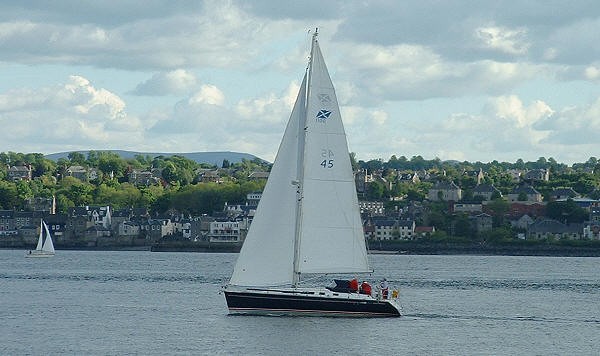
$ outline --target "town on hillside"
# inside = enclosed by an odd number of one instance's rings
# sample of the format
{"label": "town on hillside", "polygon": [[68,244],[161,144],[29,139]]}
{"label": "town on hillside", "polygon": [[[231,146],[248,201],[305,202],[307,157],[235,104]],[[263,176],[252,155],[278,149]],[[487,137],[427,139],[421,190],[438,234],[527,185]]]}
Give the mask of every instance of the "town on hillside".
{"label": "town on hillside", "polygon": [[[118,164],[94,166],[83,157],[73,156],[71,160],[62,160],[62,168],[40,170],[33,164],[6,164],[0,184],[0,247],[27,248],[34,244],[39,233],[40,220],[44,220],[49,227],[57,248],[142,248],[189,243],[232,250],[238,250],[245,237],[261,197],[261,190],[268,178],[269,167],[244,163],[238,166],[225,162],[221,168],[196,165],[178,158],[157,161],[149,157],[139,157],[137,166],[124,161]],[[398,241],[436,241],[489,243],[525,240],[563,241],[600,240],[600,206],[597,171],[598,162],[591,158],[589,164],[573,168],[564,166],[530,169],[504,169],[497,165],[461,168],[460,164],[440,165],[439,161],[429,161],[434,167],[393,167],[390,162],[354,161],[356,185],[366,238],[371,247]],[[121,200],[116,204],[93,204],[94,193],[106,200],[117,199],[124,189],[130,194],[141,194],[138,200]],[[186,186],[175,180],[178,164],[188,167]],[[13,185],[16,191],[30,189],[30,194],[20,205],[17,198],[9,196]],[[160,190],[160,195],[143,206],[143,194],[151,189]],[[35,186],[50,187],[44,197],[32,195]],[[90,194],[92,204],[76,204],[79,197]],[[190,203],[196,199],[203,202],[202,209]],[[214,203],[206,205],[205,199]]]}

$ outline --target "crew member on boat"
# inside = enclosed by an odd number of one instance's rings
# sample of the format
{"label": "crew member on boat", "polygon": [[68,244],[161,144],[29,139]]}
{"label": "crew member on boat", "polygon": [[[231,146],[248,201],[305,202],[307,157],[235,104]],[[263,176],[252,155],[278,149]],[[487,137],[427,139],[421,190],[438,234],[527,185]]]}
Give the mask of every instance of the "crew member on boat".
{"label": "crew member on boat", "polygon": [[359,281],[355,278],[353,278],[349,283],[349,287],[350,291],[354,293],[358,292],[359,287],[358,282]]}
{"label": "crew member on boat", "polygon": [[369,283],[365,281],[363,281],[360,288],[360,293],[362,294],[371,295],[372,291],[372,289]]}
{"label": "crew member on boat", "polygon": [[380,287],[383,299],[387,299],[388,298],[389,286],[386,278],[383,278],[383,279],[380,284]]}

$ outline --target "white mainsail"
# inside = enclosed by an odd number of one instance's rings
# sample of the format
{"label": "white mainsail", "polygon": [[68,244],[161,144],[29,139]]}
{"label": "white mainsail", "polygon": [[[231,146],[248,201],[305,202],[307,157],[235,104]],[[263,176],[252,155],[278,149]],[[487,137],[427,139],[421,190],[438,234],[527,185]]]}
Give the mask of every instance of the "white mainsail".
{"label": "white mainsail", "polygon": [[346,273],[369,272],[367,253],[345,133],[335,92],[315,36],[313,36],[311,59],[269,177],[256,213],[236,263],[230,284],[241,286],[271,286],[295,284],[294,275],[301,273]]}
{"label": "white mainsail", "polygon": [[36,249],[34,250],[41,251],[43,247],[43,241],[44,227],[44,223],[42,219],[40,222],[40,231],[36,247]]}

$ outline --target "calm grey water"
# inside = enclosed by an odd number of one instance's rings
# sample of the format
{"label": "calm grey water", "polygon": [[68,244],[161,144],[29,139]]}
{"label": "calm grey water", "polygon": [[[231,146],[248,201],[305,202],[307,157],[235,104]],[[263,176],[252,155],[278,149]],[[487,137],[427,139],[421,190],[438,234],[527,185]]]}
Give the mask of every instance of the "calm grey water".
{"label": "calm grey water", "polygon": [[600,258],[374,255],[370,257],[377,272],[369,278],[376,280],[386,275],[393,285],[400,287],[405,316],[391,319],[369,319],[229,316],[220,288],[230,276],[237,254],[60,251],[51,259],[25,259],[23,251],[0,250],[0,355],[44,355],[48,354],[99,355],[249,354],[254,355],[370,354],[453,355],[547,355],[600,355]]}

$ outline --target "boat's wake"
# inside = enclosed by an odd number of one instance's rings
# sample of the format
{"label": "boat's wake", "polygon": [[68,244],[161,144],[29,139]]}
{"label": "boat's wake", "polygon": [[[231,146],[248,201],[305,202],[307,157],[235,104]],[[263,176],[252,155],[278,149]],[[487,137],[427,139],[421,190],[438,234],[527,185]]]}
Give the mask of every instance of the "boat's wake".
{"label": "boat's wake", "polygon": [[579,323],[600,324],[600,319],[588,319],[566,318],[553,318],[534,316],[524,316],[520,315],[512,316],[497,316],[475,315],[454,315],[416,313],[414,314],[404,314],[405,319],[438,319],[461,320],[483,320],[504,321],[527,322],[550,323]]}

